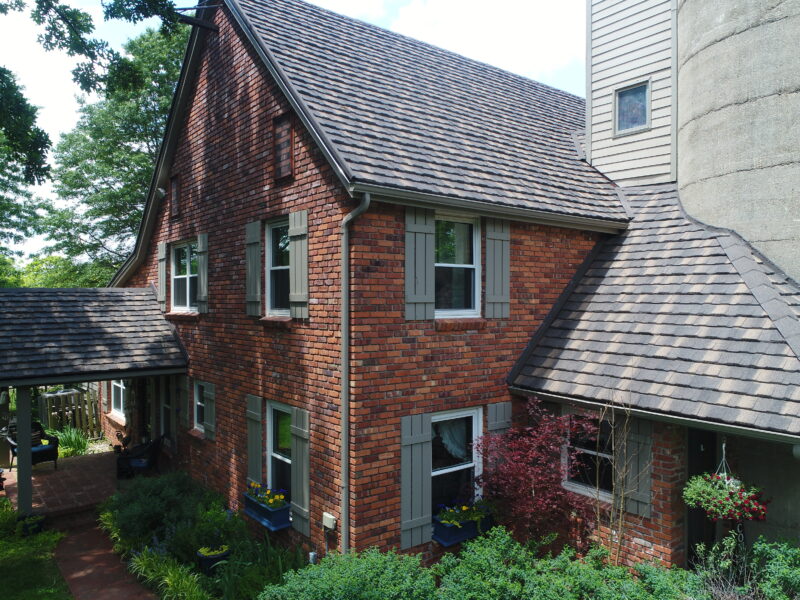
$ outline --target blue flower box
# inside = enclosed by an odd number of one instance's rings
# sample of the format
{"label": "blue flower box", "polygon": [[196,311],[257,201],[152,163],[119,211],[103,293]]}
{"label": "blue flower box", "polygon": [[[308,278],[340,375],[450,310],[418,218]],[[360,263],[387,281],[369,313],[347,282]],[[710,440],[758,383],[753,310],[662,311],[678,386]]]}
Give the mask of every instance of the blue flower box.
{"label": "blue flower box", "polygon": [[244,494],[244,513],[271,531],[275,532],[287,528],[291,526],[290,517],[290,505],[287,504],[280,508],[271,508],[259,502],[247,494]]}
{"label": "blue flower box", "polygon": [[485,533],[492,525],[491,517],[485,517],[481,520],[479,529],[477,521],[471,520],[461,522],[461,527],[447,523],[442,523],[437,516],[433,516],[433,532],[432,539],[445,547],[449,547],[467,540],[477,537],[479,533]]}

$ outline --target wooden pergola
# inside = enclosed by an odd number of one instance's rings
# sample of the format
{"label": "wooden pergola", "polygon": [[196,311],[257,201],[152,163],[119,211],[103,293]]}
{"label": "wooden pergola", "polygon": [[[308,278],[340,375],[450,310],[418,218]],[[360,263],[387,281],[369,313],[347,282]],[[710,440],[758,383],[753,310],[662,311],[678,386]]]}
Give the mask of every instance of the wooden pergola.
{"label": "wooden pergola", "polygon": [[31,389],[37,386],[146,377],[184,373],[187,365],[186,355],[173,328],[163,315],[152,289],[123,288],[52,289],[21,288],[17,289],[0,289],[0,388],[16,388],[17,427],[18,511],[23,514],[30,514],[32,505],[31,408]]}

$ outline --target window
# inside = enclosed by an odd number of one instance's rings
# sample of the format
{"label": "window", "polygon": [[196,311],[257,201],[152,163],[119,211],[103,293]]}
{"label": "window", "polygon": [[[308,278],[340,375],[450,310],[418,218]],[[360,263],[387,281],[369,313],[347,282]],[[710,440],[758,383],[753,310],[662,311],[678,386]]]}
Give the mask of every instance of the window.
{"label": "window", "polygon": [[294,159],[293,155],[294,135],[290,115],[286,114],[276,118],[273,122],[274,140],[274,176],[276,180],[291,178],[293,174]]}
{"label": "window", "polygon": [[206,396],[205,384],[197,381],[194,385],[194,428],[199,431],[204,432],[205,412],[205,394]]}
{"label": "window", "polygon": [[127,389],[124,380],[113,380],[111,386],[112,394],[112,412],[118,416],[124,418],[125,405],[127,397]]}
{"label": "window", "polygon": [[475,479],[480,473],[481,465],[475,454],[474,445],[481,433],[480,409],[432,415],[431,422],[431,432],[432,476],[431,489],[432,514],[438,513],[442,506],[449,506],[471,502],[475,495]]}
{"label": "window", "polygon": [[567,475],[564,485],[567,489],[583,494],[592,496],[610,502],[613,494],[615,477],[614,468],[613,425],[606,420],[590,419],[597,428],[595,435],[570,435],[565,446],[564,457],[564,464]]}
{"label": "window", "polygon": [[435,225],[435,316],[440,317],[480,316],[478,287],[480,283],[480,233],[477,221],[452,217],[436,218]]}
{"label": "window", "polygon": [[172,252],[172,310],[185,312],[198,311],[198,277],[197,242],[190,242],[173,247]]}
{"label": "window", "polygon": [[266,242],[267,254],[266,258],[267,266],[266,278],[267,282],[268,314],[272,315],[289,316],[290,258],[289,225],[287,220],[267,225]]}
{"label": "window", "polygon": [[291,481],[292,459],[291,443],[292,439],[290,408],[269,403],[268,408],[267,429],[268,484],[273,489],[286,490],[287,501],[291,496]]}
{"label": "window", "polygon": [[641,131],[650,128],[650,116],[649,106],[650,102],[649,83],[645,82],[626,87],[615,91],[615,134],[620,135]]}

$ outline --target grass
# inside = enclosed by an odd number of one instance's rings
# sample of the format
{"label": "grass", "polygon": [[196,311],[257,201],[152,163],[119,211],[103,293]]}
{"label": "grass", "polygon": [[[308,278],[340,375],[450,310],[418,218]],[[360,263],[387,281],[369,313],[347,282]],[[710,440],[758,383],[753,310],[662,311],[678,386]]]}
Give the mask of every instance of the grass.
{"label": "grass", "polygon": [[47,531],[28,537],[22,537],[15,534],[16,522],[16,514],[7,498],[0,498],[0,574],[2,574],[2,600],[65,600],[73,599],[53,557],[54,550],[63,533]]}

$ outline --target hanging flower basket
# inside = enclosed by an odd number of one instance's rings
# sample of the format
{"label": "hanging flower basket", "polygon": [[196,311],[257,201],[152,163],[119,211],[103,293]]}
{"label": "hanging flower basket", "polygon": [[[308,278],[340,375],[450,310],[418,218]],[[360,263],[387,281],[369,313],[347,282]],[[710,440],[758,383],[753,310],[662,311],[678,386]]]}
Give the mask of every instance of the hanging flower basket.
{"label": "hanging flower basket", "polygon": [[752,486],[748,486],[736,478],[726,473],[706,473],[691,477],[683,490],[683,499],[689,507],[699,508],[705,511],[707,517],[714,521],[727,519],[737,521],[751,520],[762,521],[766,519],[767,509],[767,501],[763,500],[761,490]]}

